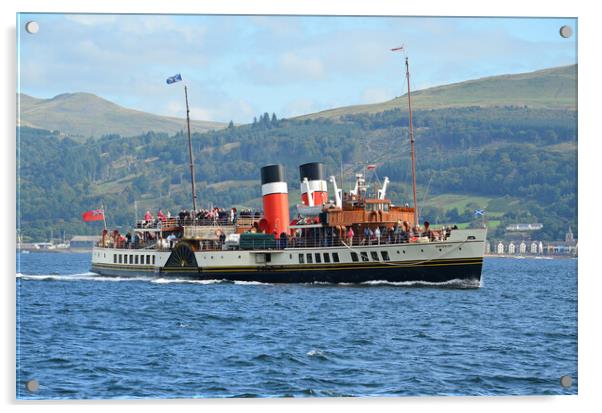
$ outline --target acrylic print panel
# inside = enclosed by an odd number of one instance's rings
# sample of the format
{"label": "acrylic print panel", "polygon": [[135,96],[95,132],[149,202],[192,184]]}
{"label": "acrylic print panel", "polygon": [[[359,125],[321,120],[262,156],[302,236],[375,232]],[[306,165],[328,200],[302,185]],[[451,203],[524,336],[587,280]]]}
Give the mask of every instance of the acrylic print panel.
{"label": "acrylic print panel", "polygon": [[17,399],[58,399],[494,395],[577,395],[577,99],[577,20],[572,18],[482,18],[39,14],[17,15],[18,88],[17,151],[18,160],[17,341]]}

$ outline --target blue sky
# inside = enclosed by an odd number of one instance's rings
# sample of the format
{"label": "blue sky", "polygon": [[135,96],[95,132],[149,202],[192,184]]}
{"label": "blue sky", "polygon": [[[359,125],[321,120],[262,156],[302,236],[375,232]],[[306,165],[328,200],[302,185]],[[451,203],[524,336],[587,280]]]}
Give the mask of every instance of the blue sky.
{"label": "blue sky", "polygon": [[[42,14],[20,14],[18,18],[19,91],[37,97],[48,98],[64,92],[90,92],[127,107],[154,113],[181,117],[185,116],[182,83],[166,86],[165,78],[180,72],[189,88],[192,119],[249,123],[257,114],[275,112],[278,117],[289,117],[345,105],[381,102],[405,93],[401,55],[390,52],[390,48],[404,44],[410,59],[413,89],[417,89],[498,74],[517,73],[576,63],[577,20],[569,18],[479,18],[256,16],[147,15]],[[40,30],[35,36],[25,32],[24,26],[30,19],[39,22]],[[573,28],[574,35],[566,40],[559,35],[559,27],[566,24]]]}

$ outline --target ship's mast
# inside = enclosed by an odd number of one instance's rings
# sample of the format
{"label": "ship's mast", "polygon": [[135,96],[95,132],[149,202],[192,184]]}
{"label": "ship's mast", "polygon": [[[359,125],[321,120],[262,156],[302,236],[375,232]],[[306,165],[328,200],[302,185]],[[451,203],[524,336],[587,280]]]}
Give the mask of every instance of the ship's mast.
{"label": "ship's mast", "polygon": [[188,100],[187,89],[187,85],[184,86],[185,94],[186,106],[187,126],[189,153],[190,168],[193,206],[193,211],[196,211],[196,200],[197,198],[195,190],[195,178],[193,156],[191,139],[190,122],[190,113]]}
{"label": "ship's mast", "polygon": [[419,225],[418,216],[419,218],[418,210],[416,190],[416,181],[415,162],[414,139],[412,116],[411,99],[410,77],[408,57],[406,55],[405,61],[408,92],[408,99],[409,121],[409,132],[411,151],[412,182],[413,190],[414,217],[415,225]]}

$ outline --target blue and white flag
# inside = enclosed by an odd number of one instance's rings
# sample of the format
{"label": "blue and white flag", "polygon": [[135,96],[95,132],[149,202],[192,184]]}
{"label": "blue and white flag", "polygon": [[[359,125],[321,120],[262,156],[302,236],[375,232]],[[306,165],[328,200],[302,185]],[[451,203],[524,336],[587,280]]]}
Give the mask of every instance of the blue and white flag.
{"label": "blue and white flag", "polygon": [[474,213],[475,216],[483,216],[485,213],[485,211],[481,209],[477,209],[479,210],[475,210]]}
{"label": "blue and white flag", "polygon": [[172,84],[182,80],[181,74],[177,74],[173,76],[166,79],[166,83],[168,84]]}

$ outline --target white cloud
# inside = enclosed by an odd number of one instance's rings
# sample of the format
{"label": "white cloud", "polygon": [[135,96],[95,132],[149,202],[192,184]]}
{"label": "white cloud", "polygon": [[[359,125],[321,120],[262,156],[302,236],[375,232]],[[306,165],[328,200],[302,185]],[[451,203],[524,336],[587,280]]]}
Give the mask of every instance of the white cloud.
{"label": "white cloud", "polygon": [[90,14],[65,14],[65,19],[71,22],[86,26],[95,26],[111,24],[117,22],[117,15]]}

